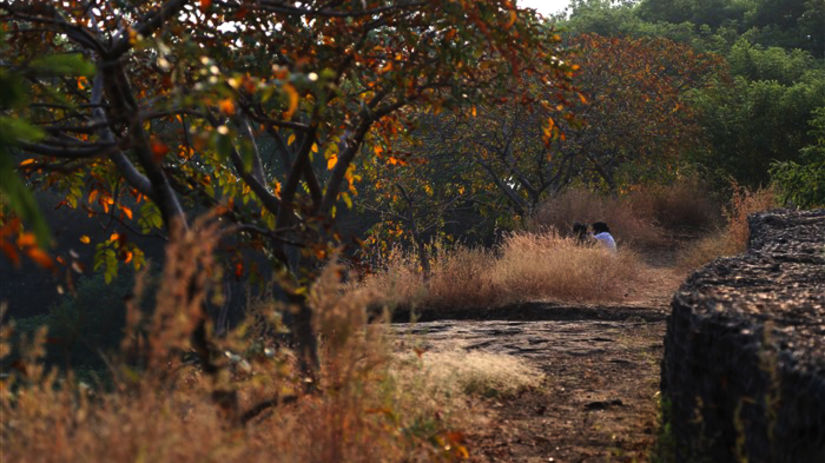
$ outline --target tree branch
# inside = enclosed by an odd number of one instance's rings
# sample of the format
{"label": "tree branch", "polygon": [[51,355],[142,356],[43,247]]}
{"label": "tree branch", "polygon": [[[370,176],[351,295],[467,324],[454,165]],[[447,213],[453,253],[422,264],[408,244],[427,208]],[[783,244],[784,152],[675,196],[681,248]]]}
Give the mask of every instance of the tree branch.
{"label": "tree branch", "polygon": [[[161,27],[165,21],[176,16],[181,9],[188,3],[188,0],[169,0],[158,9],[147,14],[130,28],[143,37],[148,37]],[[110,60],[118,58],[133,47],[128,29],[121,29],[115,37],[113,46],[107,50],[100,54]]]}
{"label": "tree branch", "polygon": [[340,186],[344,178],[346,171],[360,148],[364,138],[369,131],[373,123],[388,114],[402,107],[409,102],[403,99],[393,103],[389,104],[378,110],[374,111],[365,111],[361,122],[351,138],[346,143],[346,148],[339,154],[337,162],[327,183],[327,187],[318,212],[322,215],[328,214],[332,207],[336,203]]}

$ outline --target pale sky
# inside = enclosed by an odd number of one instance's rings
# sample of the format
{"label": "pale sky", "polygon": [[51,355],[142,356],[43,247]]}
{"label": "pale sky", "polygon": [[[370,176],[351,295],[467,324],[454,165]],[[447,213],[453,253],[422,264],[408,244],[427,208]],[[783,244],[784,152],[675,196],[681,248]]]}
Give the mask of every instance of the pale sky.
{"label": "pale sky", "polygon": [[517,5],[521,7],[535,8],[540,13],[546,16],[561,12],[567,7],[569,0],[517,0]]}

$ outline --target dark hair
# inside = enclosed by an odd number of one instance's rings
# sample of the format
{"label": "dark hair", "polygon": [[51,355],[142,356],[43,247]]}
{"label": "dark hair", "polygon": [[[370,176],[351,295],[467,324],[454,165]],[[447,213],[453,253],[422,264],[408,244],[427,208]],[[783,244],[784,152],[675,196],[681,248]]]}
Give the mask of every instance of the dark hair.
{"label": "dark hair", "polygon": [[591,225],[595,234],[598,234],[604,232],[610,232],[609,228],[607,224],[603,222],[596,222]]}
{"label": "dark hair", "polygon": [[577,242],[582,243],[586,241],[587,235],[587,225],[577,222],[573,224],[573,236]]}

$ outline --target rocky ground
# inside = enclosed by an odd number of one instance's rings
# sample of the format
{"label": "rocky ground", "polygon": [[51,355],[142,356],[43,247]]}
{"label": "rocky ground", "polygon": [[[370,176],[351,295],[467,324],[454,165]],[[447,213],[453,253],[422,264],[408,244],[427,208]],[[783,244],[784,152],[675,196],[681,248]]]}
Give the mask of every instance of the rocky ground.
{"label": "rocky ground", "polygon": [[475,349],[520,356],[541,369],[547,375],[543,387],[522,393],[519,397],[486,400],[491,426],[471,432],[468,436],[473,461],[565,462],[630,461],[645,460],[657,432],[657,396],[665,317],[662,308],[649,308],[647,320],[628,312],[624,320],[594,320],[590,311],[583,311],[580,319],[544,321],[438,321],[399,326],[400,331],[415,334],[424,347],[430,349],[452,348]]}

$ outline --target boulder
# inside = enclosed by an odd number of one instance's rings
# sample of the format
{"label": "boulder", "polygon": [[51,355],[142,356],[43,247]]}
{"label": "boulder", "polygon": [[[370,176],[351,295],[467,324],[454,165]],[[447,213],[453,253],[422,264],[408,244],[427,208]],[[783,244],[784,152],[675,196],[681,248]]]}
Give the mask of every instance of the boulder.
{"label": "boulder", "polygon": [[825,210],[805,211],[776,210],[753,215],[748,219],[751,233],[747,252],[741,256],[717,259],[693,274],[674,295],[667,324],[661,382],[665,419],[669,421],[677,461],[825,462]]}

